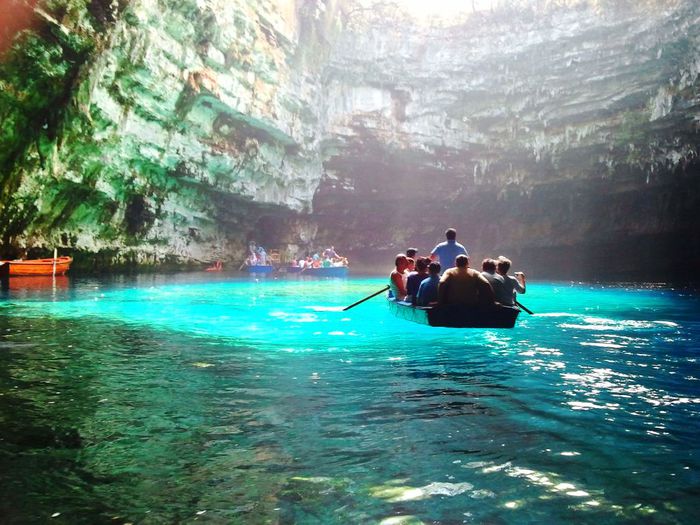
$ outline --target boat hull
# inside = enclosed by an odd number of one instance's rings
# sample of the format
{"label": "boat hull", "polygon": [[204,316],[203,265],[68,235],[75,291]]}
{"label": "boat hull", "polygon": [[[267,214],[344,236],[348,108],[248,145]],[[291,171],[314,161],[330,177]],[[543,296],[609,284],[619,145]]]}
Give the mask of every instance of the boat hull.
{"label": "boat hull", "polygon": [[68,271],[73,260],[71,257],[59,257],[55,259],[51,258],[46,259],[24,260],[2,261],[10,264],[9,273],[10,277],[15,276],[34,276],[59,275],[63,275]]}
{"label": "boat hull", "polygon": [[330,267],[306,268],[299,272],[298,271],[299,275],[321,277],[347,277],[348,273],[348,267]]}
{"label": "boat hull", "polygon": [[248,273],[255,274],[265,274],[274,272],[274,267],[271,265],[251,265],[247,267]]}
{"label": "boat hull", "polygon": [[409,321],[430,326],[439,327],[466,328],[513,328],[520,311],[519,309],[514,307],[500,306],[490,310],[481,310],[469,307],[455,306],[446,306],[424,307],[414,306],[408,303],[388,298],[387,302],[392,313],[399,318]]}

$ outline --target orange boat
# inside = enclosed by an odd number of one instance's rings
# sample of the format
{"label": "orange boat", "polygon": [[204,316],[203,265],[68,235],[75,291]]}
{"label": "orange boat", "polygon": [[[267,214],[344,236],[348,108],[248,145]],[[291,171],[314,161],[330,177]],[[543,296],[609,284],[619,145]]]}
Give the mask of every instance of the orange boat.
{"label": "orange boat", "polygon": [[54,275],[64,275],[69,269],[70,265],[73,260],[72,257],[65,256],[63,257],[28,260],[20,260],[2,261],[10,264],[10,269],[9,273],[10,277],[15,276],[26,276],[35,275],[39,276]]}

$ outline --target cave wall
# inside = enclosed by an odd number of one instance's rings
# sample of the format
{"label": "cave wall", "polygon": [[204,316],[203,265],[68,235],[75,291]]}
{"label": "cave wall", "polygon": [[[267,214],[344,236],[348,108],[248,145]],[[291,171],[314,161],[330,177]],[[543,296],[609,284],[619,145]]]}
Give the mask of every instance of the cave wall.
{"label": "cave wall", "polygon": [[328,97],[329,149],[334,151],[326,162],[327,176],[317,195],[315,211],[321,217],[319,237],[347,239],[360,257],[387,261],[410,245],[429,251],[447,226],[455,226],[478,264],[482,257],[507,253],[523,267],[551,277],[655,279],[691,278],[700,264],[697,210],[700,199],[698,176],[698,75],[700,71],[700,5],[690,2],[642,3],[603,7],[583,2],[577,9],[521,12],[516,18],[486,12],[457,27],[419,31],[397,23],[391,32],[381,28],[344,33],[332,56],[326,79],[333,93]]}
{"label": "cave wall", "polygon": [[[2,54],[0,77],[4,87],[0,111],[13,119],[0,136],[2,180],[0,206],[0,232],[4,256],[45,252],[57,246],[91,265],[187,263],[217,259],[239,262],[250,238],[295,253],[330,243],[350,254],[357,265],[382,265],[409,245],[430,250],[447,226],[455,226],[477,261],[485,255],[509,254],[530,273],[551,277],[662,279],[685,273],[700,266],[698,231],[698,77],[700,73],[700,6],[691,0],[628,2],[576,1],[561,9],[548,3],[506,2],[443,26],[427,26],[378,10],[362,10],[353,1],[295,0],[134,0],[130,2],[36,2],[28,29],[13,36],[16,45]],[[17,74],[40,57],[39,66],[23,79]],[[32,90],[47,95],[30,100]]]}
{"label": "cave wall", "polygon": [[[238,258],[262,216],[292,217],[311,210],[313,196],[323,173],[320,147],[321,127],[316,109],[321,91],[319,77],[324,55],[314,31],[332,31],[332,13],[317,13],[292,1],[136,0],[124,4],[102,38],[97,40],[94,20],[86,6],[82,12],[63,12],[60,18],[47,14],[40,2],[34,9],[42,33],[34,29],[18,35],[14,55],[6,58],[8,64],[24,58],[29,38],[48,41],[58,55],[65,54],[65,46],[51,41],[51,33],[89,40],[91,52],[62,84],[71,94],[55,104],[60,108],[50,135],[43,133],[41,121],[23,131],[25,136],[35,135],[4,165],[7,180],[1,228],[6,256],[30,247],[58,247],[75,252],[94,264],[153,264]],[[87,20],[78,25],[79,15]]]}

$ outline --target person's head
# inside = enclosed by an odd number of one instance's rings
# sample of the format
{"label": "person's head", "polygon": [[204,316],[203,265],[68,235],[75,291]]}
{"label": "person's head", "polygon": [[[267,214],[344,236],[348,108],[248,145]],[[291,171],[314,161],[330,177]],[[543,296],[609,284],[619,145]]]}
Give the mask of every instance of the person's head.
{"label": "person's head", "polygon": [[496,270],[496,261],[491,258],[487,258],[482,261],[482,271],[484,271],[490,273],[494,273]]}
{"label": "person's head", "polygon": [[406,256],[410,258],[414,258],[415,259],[417,253],[417,249],[415,248],[410,248],[406,250]]}
{"label": "person's head", "polygon": [[416,270],[420,273],[424,273],[426,272],[428,268],[429,260],[424,257],[420,257],[416,262]]}
{"label": "person's head", "polygon": [[457,256],[455,260],[455,264],[457,268],[464,268],[468,267],[469,259],[466,255],[462,254],[461,254]]}
{"label": "person's head", "polygon": [[429,263],[428,270],[430,275],[439,275],[439,274],[441,270],[441,264],[436,261]]}
{"label": "person's head", "polygon": [[497,265],[497,269],[500,274],[505,275],[507,274],[511,266],[511,261],[507,258],[503,256],[499,256],[498,258]]}
{"label": "person's head", "polygon": [[406,257],[407,264],[407,268],[409,271],[413,271],[415,268],[415,259],[414,259],[410,257]]}
{"label": "person's head", "polygon": [[445,236],[447,240],[455,240],[456,238],[456,230],[453,228],[448,228],[445,232]]}
{"label": "person's head", "polygon": [[396,256],[395,260],[395,264],[396,268],[398,271],[402,271],[406,268],[407,264],[407,258],[405,254],[401,253]]}

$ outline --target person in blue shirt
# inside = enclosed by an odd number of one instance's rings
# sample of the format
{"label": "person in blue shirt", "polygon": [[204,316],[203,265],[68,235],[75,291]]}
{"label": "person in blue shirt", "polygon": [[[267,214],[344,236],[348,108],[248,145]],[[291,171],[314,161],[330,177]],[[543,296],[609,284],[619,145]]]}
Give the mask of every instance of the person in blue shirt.
{"label": "person in blue shirt", "polygon": [[440,275],[441,265],[436,262],[431,262],[428,267],[429,276],[421,282],[418,290],[416,303],[420,306],[427,306],[438,301],[438,287],[440,280]]}
{"label": "person in blue shirt", "polygon": [[456,230],[452,228],[448,228],[445,232],[446,241],[435,246],[431,252],[431,260],[438,259],[443,270],[455,267],[455,260],[458,255],[464,255],[469,256],[465,247],[456,241]]}

